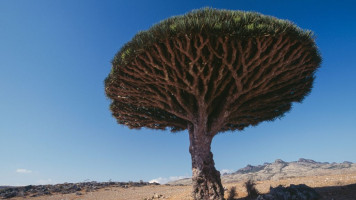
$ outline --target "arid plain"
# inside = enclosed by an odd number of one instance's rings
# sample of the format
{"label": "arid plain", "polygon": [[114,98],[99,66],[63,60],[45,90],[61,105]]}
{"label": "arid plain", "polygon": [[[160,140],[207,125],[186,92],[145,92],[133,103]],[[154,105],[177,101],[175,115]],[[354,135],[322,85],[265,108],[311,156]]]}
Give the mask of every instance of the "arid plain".
{"label": "arid plain", "polygon": [[[38,200],[114,200],[133,200],[156,199],[179,200],[191,200],[190,194],[191,192],[191,186],[189,185],[182,186],[164,185],[153,186],[131,187],[127,188],[113,187],[103,188],[94,192],[83,192],[82,195],[72,194],[54,194],[50,196],[30,197],[23,197],[11,198],[14,200],[21,200],[25,199]],[[329,175],[320,176],[291,178],[274,181],[257,181],[256,188],[262,193],[267,193],[270,186],[275,187],[279,185],[287,186],[291,184],[305,184],[316,189],[318,193],[322,195],[322,200],[329,200],[333,199],[338,200],[349,200],[356,199],[356,173],[349,174]],[[236,187],[236,192],[235,199],[241,199],[247,195],[245,188],[243,186],[243,182],[236,182],[234,183],[225,183],[224,187],[228,189],[232,187]],[[228,191],[226,191],[226,197],[228,196]]]}

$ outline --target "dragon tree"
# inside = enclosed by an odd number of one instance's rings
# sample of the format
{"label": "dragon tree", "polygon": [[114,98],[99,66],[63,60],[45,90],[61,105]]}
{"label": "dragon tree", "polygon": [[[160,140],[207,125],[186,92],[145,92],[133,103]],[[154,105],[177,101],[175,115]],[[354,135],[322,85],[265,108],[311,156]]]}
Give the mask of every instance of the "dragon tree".
{"label": "dragon tree", "polygon": [[320,65],[321,59],[311,31],[303,30],[290,22],[257,13],[205,8],[190,12],[184,15],[169,18],[153,26],[149,30],[140,32],[121,48],[112,61],[112,69],[105,81],[105,91],[111,102],[110,108],[118,123],[133,128],[169,129],[173,132],[188,130],[190,142],[189,150],[192,161],[193,198],[197,200],[204,199],[224,200],[224,190],[222,186],[219,172],[215,168],[211,148],[212,138],[220,132],[239,130],[281,117],[290,110],[293,102],[301,102],[311,90],[316,71]]}

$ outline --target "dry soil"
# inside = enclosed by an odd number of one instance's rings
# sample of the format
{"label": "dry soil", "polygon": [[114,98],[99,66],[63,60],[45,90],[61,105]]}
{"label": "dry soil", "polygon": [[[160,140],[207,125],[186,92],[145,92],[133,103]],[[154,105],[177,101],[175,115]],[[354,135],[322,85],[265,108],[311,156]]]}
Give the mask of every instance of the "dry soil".
{"label": "dry soil", "polygon": [[[82,195],[72,194],[54,194],[50,196],[30,197],[23,197],[13,198],[13,200],[22,200],[26,199],[33,200],[138,200],[151,199],[156,196],[157,197],[153,199],[181,200],[191,200],[190,194],[191,192],[191,186],[182,186],[160,185],[155,186],[148,186],[124,188],[118,187],[113,187],[103,188],[94,192],[82,192]],[[331,175],[307,177],[290,178],[276,181],[262,181],[256,182],[256,188],[262,193],[268,193],[271,186],[275,187],[279,185],[288,186],[291,184],[305,184],[316,189],[323,197],[322,200],[356,200],[356,173],[348,174]],[[247,194],[243,185],[244,182],[237,182],[233,183],[227,183],[223,184],[225,188],[229,189],[232,187],[236,187],[236,192],[235,199],[241,199],[247,195]],[[226,191],[226,198],[229,191]]]}

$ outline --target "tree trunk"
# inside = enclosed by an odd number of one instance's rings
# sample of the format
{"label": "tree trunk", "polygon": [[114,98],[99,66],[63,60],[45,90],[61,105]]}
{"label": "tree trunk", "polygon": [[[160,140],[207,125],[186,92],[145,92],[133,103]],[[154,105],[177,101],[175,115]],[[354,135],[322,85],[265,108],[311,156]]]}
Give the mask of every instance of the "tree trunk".
{"label": "tree trunk", "polygon": [[189,149],[192,159],[192,173],[193,191],[192,195],[195,200],[224,200],[224,190],[222,186],[220,176],[220,172],[215,169],[214,164],[213,155],[210,150],[211,150],[211,144],[213,136],[211,136],[203,131],[198,126],[194,126],[189,128],[190,147]]}

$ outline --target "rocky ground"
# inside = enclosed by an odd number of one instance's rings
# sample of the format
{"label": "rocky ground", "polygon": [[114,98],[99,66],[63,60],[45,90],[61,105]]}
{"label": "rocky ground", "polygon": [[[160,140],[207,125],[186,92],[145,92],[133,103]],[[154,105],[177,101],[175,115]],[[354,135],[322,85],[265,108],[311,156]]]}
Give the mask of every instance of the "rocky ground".
{"label": "rocky ground", "polygon": [[28,198],[29,197],[33,198],[36,197],[56,195],[61,194],[61,195],[70,194],[74,194],[78,196],[89,193],[98,191],[105,188],[130,188],[134,187],[137,188],[145,186],[149,186],[160,185],[156,183],[151,183],[140,181],[142,182],[90,182],[72,183],[68,183],[52,185],[30,185],[22,187],[4,187],[4,186],[0,188],[0,198],[7,199],[18,197]]}
{"label": "rocky ground", "polygon": [[[247,193],[244,184],[248,179],[255,180],[257,190],[261,193],[265,194],[270,192],[270,187],[277,188],[276,192],[280,191],[277,186],[289,187],[291,184],[298,185],[303,184],[314,189],[319,195],[321,200],[356,200],[356,175],[355,164],[349,162],[339,163],[319,163],[311,160],[301,159],[298,161],[288,163],[277,159],[274,163],[268,163],[258,166],[248,166],[233,173],[222,175],[223,185],[226,189],[225,195],[226,199],[232,187],[236,187],[236,194],[233,199],[243,200]],[[26,199],[35,200],[99,200],[103,199],[108,200],[153,200],[158,199],[181,200],[193,200],[190,196],[192,187],[188,178],[184,180],[176,181],[165,185],[161,185],[144,182],[109,182],[99,183],[95,182],[75,183],[70,183],[51,185],[0,188],[0,198],[15,200],[22,200]]]}
{"label": "rocky ground", "polygon": [[[190,196],[191,190],[191,185],[158,185],[145,183],[140,185],[139,183],[124,184],[92,183],[85,183],[89,185],[88,189],[79,185],[76,187],[77,184],[65,184],[61,187],[64,191],[55,192],[53,191],[49,194],[35,195],[39,193],[32,193],[28,192],[27,196],[20,196],[9,198],[12,200],[22,200],[26,199],[33,200],[99,200],[103,199],[108,200],[153,200],[157,199],[176,200],[193,200]],[[327,175],[321,176],[310,176],[277,180],[259,181],[256,182],[256,186],[257,190],[264,194],[269,192],[270,187],[277,187],[280,185],[286,187],[292,184],[297,185],[304,184],[313,188],[321,195],[320,200],[356,200],[356,173],[352,174]],[[235,199],[242,200],[247,194],[244,185],[243,187],[244,182],[236,182],[232,183],[224,183],[223,185],[227,190],[225,193],[227,199],[229,191],[232,187],[236,187],[236,192]],[[40,188],[47,188],[53,186],[41,186]],[[81,190],[76,191],[80,186]],[[43,189],[41,193],[45,193]]]}

